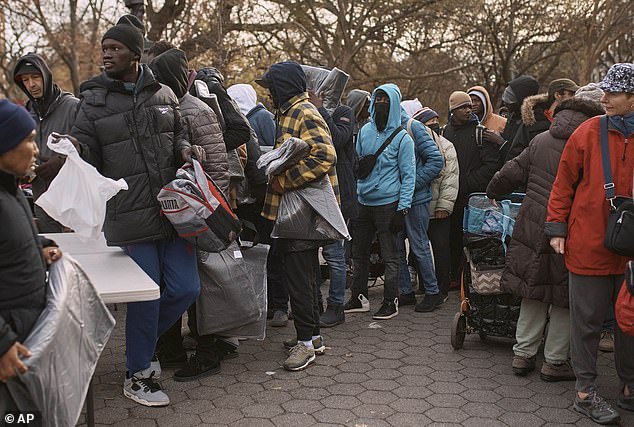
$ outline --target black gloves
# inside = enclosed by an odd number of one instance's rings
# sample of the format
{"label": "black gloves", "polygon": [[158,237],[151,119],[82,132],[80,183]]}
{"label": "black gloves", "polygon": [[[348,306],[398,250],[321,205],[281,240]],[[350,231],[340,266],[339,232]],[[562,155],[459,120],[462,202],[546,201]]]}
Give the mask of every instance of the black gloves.
{"label": "black gloves", "polygon": [[57,155],[53,155],[49,160],[42,164],[37,167],[34,171],[37,177],[42,179],[47,182],[51,182],[56,176],[63,165],[65,161],[64,157]]}
{"label": "black gloves", "polygon": [[392,216],[390,221],[389,228],[392,233],[397,233],[403,231],[405,223],[405,216],[409,210],[405,209],[403,210],[399,210],[395,212]]}
{"label": "black gloves", "polygon": [[492,131],[488,129],[485,129],[483,133],[483,140],[486,142],[492,143],[501,146],[505,143],[505,140],[496,132]]}

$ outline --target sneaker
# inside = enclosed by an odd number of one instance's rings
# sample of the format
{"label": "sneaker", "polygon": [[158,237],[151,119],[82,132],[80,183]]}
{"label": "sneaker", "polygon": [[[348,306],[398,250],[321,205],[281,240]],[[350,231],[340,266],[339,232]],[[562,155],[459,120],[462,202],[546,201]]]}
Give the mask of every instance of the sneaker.
{"label": "sneaker", "polygon": [[415,294],[416,293],[413,292],[406,294],[401,294],[399,297],[399,305],[401,306],[412,305],[416,305],[417,301],[416,300]]}
{"label": "sneaker", "polygon": [[151,360],[149,370],[153,373],[153,377],[156,379],[160,379],[162,372],[161,364],[157,354],[155,352]]}
{"label": "sneaker", "polygon": [[384,300],[382,304],[380,309],[372,316],[373,319],[378,320],[385,320],[390,319],[398,315],[398,302],[399,304],[398,298],[395,298],[393,302],[391,301]]}
{"label": "sneaker", "polygon": [[359,294],[357,299],[352,298],[345,304],[344,309],[344,313],[368,312],[370,311],[370,304],[365,295]]}
{"label": "sneaker", "polygon": [[568,381],[572,381],[577,379],[572,368],[568,362],[566,362],[559,364],[555,364],[544,362],[541,369],[540,376],[543,381],[549,382]]}
{"label": "sneaker", "polygon": [[[316,355],[321,355],[325,354],[326,348],[325,341],[321,335],[319,337],[313,340],[313,344],[314,350]],[[289,351],[298,344],[298,340],[291,338],[283,342],[283,346]]]}
{"label": "sneaker", "polygon": [[291,371],[296,371],[301,370],[307,367],[310,363],[314,362],[315,358],[315,349],[306,347],[303,343],[297,343],[290,351],[288,358],[284,361],[283,365],[284,369]]}
{"label": "sneaker", "polygon": [[169,405],[170,401],[169,397],[162,391],[160,385],[156,382],[152,372],[150,370],[150,375],[147,377],[143,377],[149,369],[137,372],[131,378],[125,377],[123,391],[124,396],[142,405],[152,407],[159,407]]}
{"label": "sneaker", "polygon": [[345,317],[344,308],[343,304],[328,304],[326,311],[320,316],[320,327],[324,327],[327,328],[336,326],[345,322]]}
{"label": "sneaker", "polygon": [[535,356],[529,358],[522,356],[514,355],[512,361],[512,369],[514,374],[518,376],[525,376],[531,372],[535,369]]}
{"label": "sneaker", "polygon": [[614,352],[614,333],[611,331],[602,331],[601,336],[601,338],[599,342],[599,350],[603,351],[604,352]]}
{"label": "sneaker", "polygon": [[174,381],[183,382],[191,381],[208,376],[220,373],[221,369],[219,357],[202,357],[197,354],[192,354],[189,359],[186,366],[174,373]]}
{"label": "sneaker", "polygon": [[415,312],[430,312],[434,310],[441,302],[444,296],[440,293],[430,295],[426,294],[422,301],[415,307]]}
{"label": "sneaker", "polygon": [[625,396],[623,392],[621,391],[618,398],[617,403],[618,407],[622,408],[628,411],[633,411],[634,413],[634,395],[630,394],[629,396]]}
{"label": "sneaker", "polygon": [[285,327],[288,323],[288,315],[286,312],[282,311],[275,311],[271,322],[271,326],[276,327]]}
{"label": "sneaker", "polygon": [[596,390],[592,390],[586,398],[584,399],[579,398],[578,394],[576,393],[574,404],[573,406],[576,411],[587,416],[595,422],[599,424],[614,424],[618,422],[620,418],[618,412],[611,407],[612,406],[597,394]]}

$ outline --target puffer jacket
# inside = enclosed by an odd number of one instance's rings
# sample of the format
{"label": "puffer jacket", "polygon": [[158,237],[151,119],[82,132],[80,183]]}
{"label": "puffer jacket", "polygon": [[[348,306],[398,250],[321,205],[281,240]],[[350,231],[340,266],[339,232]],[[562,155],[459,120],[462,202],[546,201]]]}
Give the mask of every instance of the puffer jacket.
{"label": "puffer jacket", "polygon": [[451,214],[458,194],[459,186],[459,166],[456,151],[454,145],[448,140],[432,131],[429,127],[425,126],[426,130],[433,139],[443,158],[443,166],[438,176],[432,182],[430,187],[432,198],[429,207],[430,218],[434,219],[436,210],[443,210]]}
{"label": "puffer jacket", "polygon": [[46,264],[41,249],[43,243],[47,246],[54,245],[51,241],[44,242],[37,235],[29,205],[18,187],[16,178],[0,170],[0,242],[0,358],[17,341],[23,342],[31,330],[46,303]]}
{"label": "puffer jacket", "polygon": [[181,151],[190,145],[184,136],[178,101],[172,90],[158,82],[147,65],[142,64],[135,89],[119,80],[113,80],[103,73],[81,84],[82,103],[74,126],[71,133],[81,143],[81,154],[84,159],[95,166],[102,175],[116,180],[124,177],[130,189],[120,192],[108,201],[104,229],[106,240],[110,246],[121,246],[164,239],[175,235],[173,227],[161,213],[161,208],[156,197],[161,188],[175,178],[175,172],[183,163]]}
{"label": "puffer jacket", "polygon": [[229,177],[227,155],[221,127],[214,110],[202,101],[187,92],[188,84],[188,63],[185,54],[182,50],[173,48],[168,50],[154,58],[149,65],[157,80],[171,88],[179,100],[182,121],[186,137],[190,144],[202,146],[206,153],[206,159],[202,164],[204,170],[226,195],[229,189]]}
{"label": "puffer jacket", "polygon": [[416,161],[416,182],[412,202],[412,206],[418,205],[432,201],[431,183],[439,174],[444,164],[442,156],[437,146],[423,124],[416,120],[410,118],[401,105],[401,125],[408,133],[414,142],[415,155]]}
{"label": "puffer jacket", "polygon": [[522,116],[522,123],[519,128],[506,155],[505,161],[508,161],[519,155],[529,144],[532,139],[537,135],[549,129],[551,123],[544,112],[550,108],[547,94],[539,94],[533,96],[527,97],[523,102],[521,110]]}
{"label": "puffer jacket", "polygon": [[496,174],[487,187],[487,194],[491,199],[510,193],[519,186],[527,185],[527,191],[518,215],[507,254],[506,265],[501,282],[502,289],[508,293],[562,307],[568,307],[568,275],[563,256],[554,252],[549,245],[549,239],[544,233],[544,224],[547,212],[548,199],[558,168],[562,152],[568,139],[579,125],[589,118],[601,114],[602,110],[598,104],[588,101],[573,98],[562,103],[556,110],[553,124],[549,130],[536,136],[526,150],[509,162]]}
{"label": "puffer jacket", "polygon": [[484,115],[480,123],[487,128],[495,131],[501,133],[505,130],[507,119],[498,115],[493,112],[493,106],[488,92],[483,86],[474,86],[467,90],[467,94],[478,96],[481,100],[483,96],[485,101],[483,104],[484,108]]}

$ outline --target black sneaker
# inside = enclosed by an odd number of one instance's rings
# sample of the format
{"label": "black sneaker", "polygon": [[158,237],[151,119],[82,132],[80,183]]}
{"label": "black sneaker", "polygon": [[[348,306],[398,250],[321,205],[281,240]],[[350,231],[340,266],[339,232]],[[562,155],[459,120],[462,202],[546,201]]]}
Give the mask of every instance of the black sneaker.
{"label": "black sneaker", "polygon": [[220,361],[217,357],[209,358],[201,357],[197,354],[193,354],[188,361],[186,366],[174,373],[174,381],[183,382],[191,381],[211,375],[218,374],[221,370]]}
{"label": "black sneaker", "polygon": [[620,417],[617,411],[614,410],[609,403],[608,403],[597,394],[596,390],[592,390],[585,399],[580,399],[577,393],[576,393],[574,404],[573,406],[576,411],[587,416],[595,422],[599,424],[607,425],[610,424],[615,424],[619,421]]}
{"label": "black sneaker", "polygon": [[345,304],[344,309],[344,313],[368,312],[370,309],[370,304],[365,295],[359,294],[357,298],[351,297],[351,299]]}
{"label": "black sneaker", "polygon": [[443,299],[443,295],[440,293],[432,295],[426,294],[424,298],[415,308],[415,312],[430,312],[434,310],[440,304]]}
{"label": "black sneaker", "polygon": [[412,305],[416,305],[417,301],[416,302],[415,292],[410,292],[412,293],[405,294],[401,294],[399,297],[399,305],[401,306]]}
{"label": "black sneaker", "polygon": [[345,316],[343,304],[329,304],[326,310],[320,317],[320,327],[323,327],[327,328],[336,326],[345,322]]}
{"label": "black sneaker", "polygon": [[398,315],[398,298],[395,298],[393,302],[391,301],[384,300],[382,304],[380,309],[372,316],[373,319],[378,320],[385,320],[390,319]]}

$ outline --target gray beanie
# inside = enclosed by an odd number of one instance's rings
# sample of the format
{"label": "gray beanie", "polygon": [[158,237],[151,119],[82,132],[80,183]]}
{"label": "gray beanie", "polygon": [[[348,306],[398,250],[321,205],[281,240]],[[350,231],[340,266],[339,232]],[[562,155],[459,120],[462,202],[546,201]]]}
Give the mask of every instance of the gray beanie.
{"label": "gray beanie", "polygon": [[595,102],[599,104],[601,103],[601,99],[604,93],[604,91],[600,88],[598,84],[594,83],[590,83],[586,85],[579,88],[575,93],[574,97],[576,98],[583,99]]}

